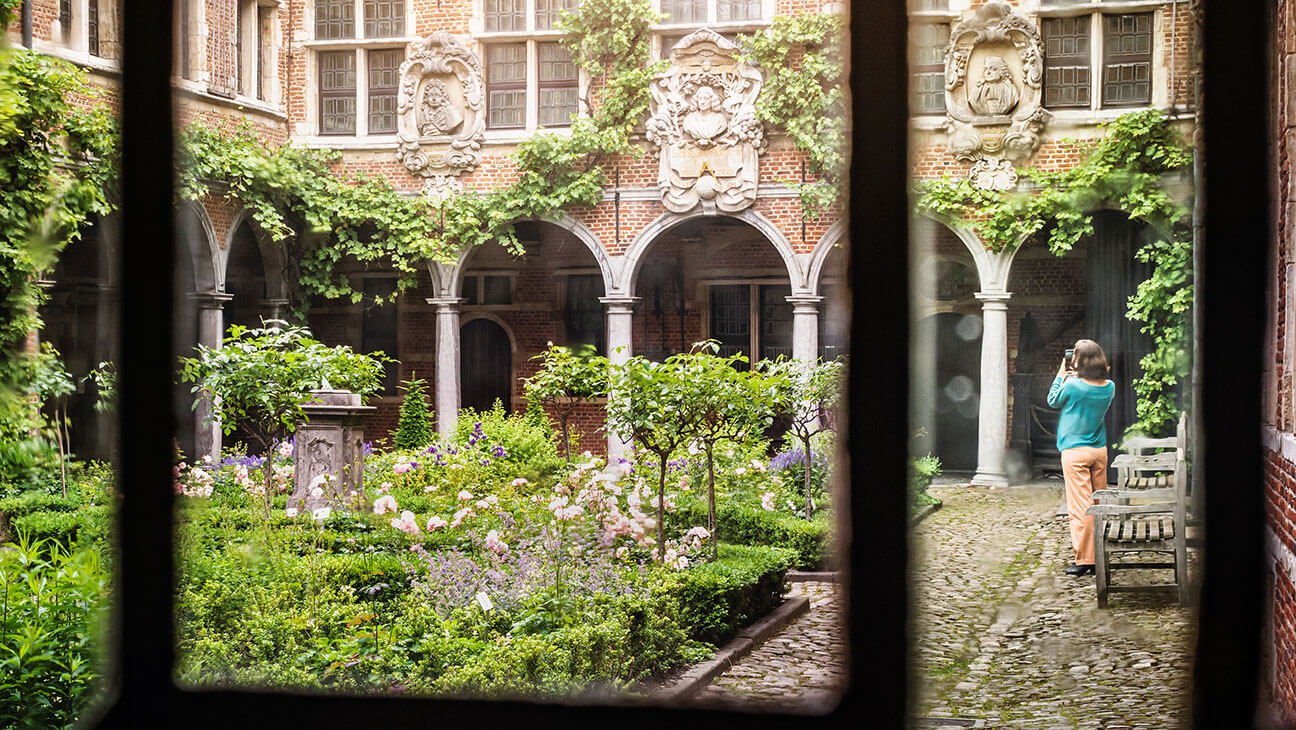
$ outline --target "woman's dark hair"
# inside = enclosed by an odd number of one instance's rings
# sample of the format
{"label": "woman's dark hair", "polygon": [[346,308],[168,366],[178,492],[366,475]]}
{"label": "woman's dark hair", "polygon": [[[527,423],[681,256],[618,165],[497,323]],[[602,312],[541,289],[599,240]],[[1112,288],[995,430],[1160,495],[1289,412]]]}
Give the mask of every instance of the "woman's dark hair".
{"label": "woman's dark hair", "polygon": [[1106,378],[1109,367],[1104,351],[1094,340],[1082,339],[1075,342],[1073,361],[1073,367],[1081,378],[1098,379]]}

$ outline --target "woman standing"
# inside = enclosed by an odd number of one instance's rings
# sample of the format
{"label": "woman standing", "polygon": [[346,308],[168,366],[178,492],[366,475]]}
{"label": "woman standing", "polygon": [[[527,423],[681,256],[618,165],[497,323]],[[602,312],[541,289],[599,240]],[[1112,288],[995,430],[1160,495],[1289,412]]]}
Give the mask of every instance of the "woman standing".
{"label": "woman standing", "polygon": [[1107,459],[1105,416],[1114,396],[1115,384],[1107,378],[1109,368],[1103,349],[1093,340],[1081,339],[1076,342],[1069,357],[1064,357],[1048,394],[1048,406],[1061,409],[1056,435],[1057,447],[1060,452],[1068,507],[1071,540],[1076,555],[1074,564],[1064,570],[1067,575],[1079,576],[1094,573],[1093,517],[1085,514],[1088,508],[1093,505],[1093,491],[1106,488]]}

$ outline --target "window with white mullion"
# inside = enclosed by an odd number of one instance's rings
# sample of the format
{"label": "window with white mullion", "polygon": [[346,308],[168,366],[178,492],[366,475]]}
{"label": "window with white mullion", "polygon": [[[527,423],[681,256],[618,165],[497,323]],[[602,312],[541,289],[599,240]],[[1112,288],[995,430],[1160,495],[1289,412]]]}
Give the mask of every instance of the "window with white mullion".
{"label": "window with white mullion", "polygon": [[369,135],[369,117],[368,110],[369,90],[368,55],[361,49],[357,49],[355,53],[356,81],[356,109],[355,134],[359,137]]}

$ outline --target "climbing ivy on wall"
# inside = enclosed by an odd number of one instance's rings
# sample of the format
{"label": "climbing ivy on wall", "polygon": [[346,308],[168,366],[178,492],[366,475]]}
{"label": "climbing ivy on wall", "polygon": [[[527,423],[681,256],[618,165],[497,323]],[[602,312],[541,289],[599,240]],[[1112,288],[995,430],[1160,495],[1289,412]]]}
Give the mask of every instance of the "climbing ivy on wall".
{"label": "climbing ivy on wall", "polygon": [[1056,256],[1064,256],[1082,238],[1093,233],[1092,211],[1112,206],[1149,225],[1158,236],[1137,251],[1138,260],[1151,264],[1154,270],[1128,302],[1127,318],[1142,323],[1141,330],[1152,337],[1155,349],[1140,361],[1144,374],[1132,384],[1138,397],[1137,420],[1131,427],[1131,432],[1157,433],[1174,426],[1179,410],[1173,389],[1188,374],[1190,345],[1189,328],[1193,295],[1191,210],[1170,188],[1173,177],[1186,175],[1191,165],[1191,150],[1158,109],[1128,113],[1107,126],[1103,139],[1082,145],[1083,160],[1073,168],[1053,172],[1028,167],[1018,172],[1030,182],[1026,192],[998,192],[976,189],[966,180],[929,180],[916,182],[915,203],[916,211],[961,224],[971,230],[990,251],[1010,251],[1028,241],[1042,239]]}
{"label": "climbing ivy on wall", "polygon": [[[0,44],[0,348],[5,354],[0,357],[0,442],[11,443],[26,437],[36,418],[35,403],[29,395],[35,361],[21,350],[28,334],[41,326],[38,308],[45,298],[37,282],[41,275],[52,271],[61,250],[79,237],[79,226],[93,215],[110,212],[109,192],[116,178],[116,136],[113,118],[104,107],[79,108],[68,101],[74,97],[93,98],[98,94],[80,71],[68,63],[23,49],[12,49]],[[0,21],[6,21],[13,4],[0,5]]]}
{"label": "climbing ivy on wall", "polygon": [[781,129],[806,156],[807,173],[819,181],[806,184],[796,181],[789,181],[798,192],[807,212],[816,213],[838,201],[839,187],[844,177],[847,155],[845,131],[847,109],[844,82],[844,18],[836,13],[776,17],[768,28],[741,39],[745,59],[759,66],[764,74],[764,87],[756,102],[757,115],[763,121]]}

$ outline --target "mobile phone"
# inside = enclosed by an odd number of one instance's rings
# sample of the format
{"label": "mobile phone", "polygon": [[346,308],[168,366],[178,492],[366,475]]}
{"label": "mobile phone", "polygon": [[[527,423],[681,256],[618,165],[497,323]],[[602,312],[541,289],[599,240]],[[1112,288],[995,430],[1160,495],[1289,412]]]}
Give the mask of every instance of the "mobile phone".
{"label": "mobile phone", "polygon": [[1069,368],[1073,363],[1075,351],[1074,349],[1066,349],[1064,356],[1064,360]]}

